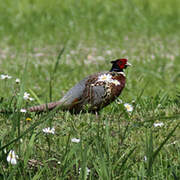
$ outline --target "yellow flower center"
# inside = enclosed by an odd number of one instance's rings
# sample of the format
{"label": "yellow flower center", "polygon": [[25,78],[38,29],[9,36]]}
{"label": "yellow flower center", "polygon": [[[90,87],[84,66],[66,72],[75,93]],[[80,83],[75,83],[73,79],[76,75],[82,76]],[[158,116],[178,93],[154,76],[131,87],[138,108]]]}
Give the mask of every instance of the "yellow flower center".
{"label": "yellow flower center", "polygon": [[103,79],[101,80],[106,80],[108,78],[105,76],[101,78]]}
{"label": "yellow flower center", "polygon": [[32,119],[28,117],[27,116],[26,121],[32,121]]}
{"label": "yellow flower center", "polygon": [[11,153],[9,155],[11,160],[12,158],[13,160],[13,154]]}

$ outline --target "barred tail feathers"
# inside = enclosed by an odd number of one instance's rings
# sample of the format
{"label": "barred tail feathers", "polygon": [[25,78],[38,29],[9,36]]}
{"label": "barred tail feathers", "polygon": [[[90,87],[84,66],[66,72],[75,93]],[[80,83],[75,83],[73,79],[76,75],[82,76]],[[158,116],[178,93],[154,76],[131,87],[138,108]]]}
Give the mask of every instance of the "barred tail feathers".
{"label": "barred tail feathers", "polygon": [[36,106],[31,106],[33,107],[28,108],[28,111],[33,112],[42,112],[48,110],[52,110],[53,109],[61,103],[58,102],[51,102],[49,103]]}

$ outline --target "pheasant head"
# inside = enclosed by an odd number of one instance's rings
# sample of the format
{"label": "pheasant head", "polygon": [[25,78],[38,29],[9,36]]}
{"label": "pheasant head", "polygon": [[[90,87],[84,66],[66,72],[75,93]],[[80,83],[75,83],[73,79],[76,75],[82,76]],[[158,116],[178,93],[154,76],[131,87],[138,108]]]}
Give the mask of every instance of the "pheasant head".
{"label": "pheasant head", "polygon": [[125,69],[129,66],[131,66],[131,64],[127,62],[129,61],[126,59],[116,59],[118,60],[111,61],[112,65],[112,67],[110,71],[111,72],[115,71],[116,72],[123,72],[123,69]]}

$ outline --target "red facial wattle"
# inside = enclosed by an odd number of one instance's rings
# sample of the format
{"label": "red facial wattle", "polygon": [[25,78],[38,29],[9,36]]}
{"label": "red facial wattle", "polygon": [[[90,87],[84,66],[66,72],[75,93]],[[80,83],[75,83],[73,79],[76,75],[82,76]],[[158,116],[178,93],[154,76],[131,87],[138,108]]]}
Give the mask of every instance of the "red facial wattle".
{"label": "red facial wattle", "polygon": [[126,64],[127,64],[127,59],[120,59],[117,63],[120,69],[124,69]]}

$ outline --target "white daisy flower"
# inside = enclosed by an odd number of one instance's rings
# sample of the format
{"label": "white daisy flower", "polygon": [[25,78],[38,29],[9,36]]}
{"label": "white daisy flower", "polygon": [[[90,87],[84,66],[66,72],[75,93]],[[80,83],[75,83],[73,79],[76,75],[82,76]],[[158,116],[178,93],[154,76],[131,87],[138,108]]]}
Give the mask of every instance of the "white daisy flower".
{"label": "white daisy flower", "polygon": [[144,161],[147,161],[147,156],[144,156]]}
{"label": "white daisy flower", "polygon": [[71,142],[78,143],[80,142],[80,139],[74,138],[73,139],[72,137]]}
{"label": "white daisy flower", "polygon": [[28,111],[25,109],[20,109],[20,112],[25,113]]}
{"label": "white daisy flower", "polygon": [[89,175],[89,174],[91,170],[88,168],[86,168],[87,175]]}
{"label": "white daisy flower", "polygon": [[117,104],[122,104],[124,102],[119,98],[117,99],[116,100]]}
{"label": "white daisy flower", "polygon": [[11,165],[16,165],[17,164],[17,160],[18,156],[14,153],[16,152],[12,150],[11,149],[7,157],[8,164],[9,163],[13,164]]}
{"label": "white daisy flower", "polygon": [[29,97],[30,102],[31,101],[34,101],[34,98]]}
{"label": "white daisy flower", "polygon": [[175,141],[170,144],[174,144],[173,145],[179,142],[177,141]]}
{"label": "white daisy flower", "polygon": [[18,84],[20,83],[20,79],[18,78],[14,81]]}
{"label": "white daisy flower", "polygon": [[26,92],[24,92],[23,98],[26,100],[28,100],[30,96],[30,94]]}
{"label": "white daisy flower", "polygon": [[1,79],[5,79],[6,77],[6,75],[2,74],[1,77]]}
{"label": "white daisy flower", "polygon": [[54,128],[47,127],[49,128],[44,128],[42,131],[47,134],[55,134],[55,128],[53,127]]}
{"label": "white daisy flower", "polygon": [[1,79],[11,79],[13,77],[11,76],[2,74],[1,77]]}
{"label": "white daisy flower", "polygon": [[160,123],[155,123],[153,124],[155,128],[156,127],[161,127],[165,124],[162,122],[158,122]]}
{"label": "white daisy flower", "polygon": [[11,79],[12,77],[13,76],[8,76],[7,74],[7,79]]}
{"label": "white daisy flower", "polygon": [[[91,170],[90,169],[86,167],[86,173],[88,176]],[[80,175],[81,168],[79,168],[79,173]]]}
{"label": "white daisy flower", "polygon": [[104,75],[100,75],[98,78],[98,81],[108,82],[112,81],[112,76],[109,74],[102,74]]}
{"label": "white daisy flower", "polygon": [[116,86],[121,84],[120,83],[118,80],[111,80],[111,83],[115,84]]}
{"label": "white daisy flower", "polygon": [[133,106],[128,103],[125,103],[124,106],[126,108],[127,112],[132,112],[133,110]]}
{"label": "white daisy flower", "polygon": [[26,100],[33,101],[34,99],[35,98],[31,98],[29,93],[25,92],[24,93],[23,97],[25,101]]}

